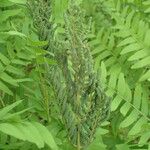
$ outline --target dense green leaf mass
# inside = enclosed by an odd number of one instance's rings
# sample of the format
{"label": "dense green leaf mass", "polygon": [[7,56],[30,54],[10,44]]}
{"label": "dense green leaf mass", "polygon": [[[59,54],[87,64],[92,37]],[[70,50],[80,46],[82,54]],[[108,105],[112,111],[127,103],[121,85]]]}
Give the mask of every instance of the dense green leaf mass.
{"label": "dense green leaf mass", "polygon": [[47,150],[82,150],[150,150],[150,0],[44,0],[0,0],[0,150],[36,150],[40,149]]}

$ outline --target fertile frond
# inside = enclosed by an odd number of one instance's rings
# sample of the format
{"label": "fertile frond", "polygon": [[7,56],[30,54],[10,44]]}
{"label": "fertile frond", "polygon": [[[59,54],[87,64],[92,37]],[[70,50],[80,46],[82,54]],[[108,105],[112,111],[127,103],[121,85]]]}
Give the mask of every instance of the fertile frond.
{"label": "fertile frond", "polygon": [[[56,94],[56,98],[58,102],[59,107],[62,112],[62,119],[68,131],[68,135],[71,143],[79,148],[84,146],[88,144],[93,139],[95,131],[98,125],[104,121],[107,117],[109,112],[109,107],[110,101],[102,90],[100,86],[99,81],[93,67],[93,62],[90,50],[88,46],[87,39],[87,34],[89,33],[88,29],[84,23],[83,16],[83,12],[81,12],[79,7],[73,2],[75,1],[70,1],[69,7],[64,17],[65,25],[65,31],[63,34],[63,38],[65,41],[60,40],[60,42],[57,42],[58,48],[53,50],[57,60],[58,66],[50,68],[50,77],[54,91]],[[48,35],[46,40],[50,41]],[[54,45],[55,41],[52,43],[48,43]]]}

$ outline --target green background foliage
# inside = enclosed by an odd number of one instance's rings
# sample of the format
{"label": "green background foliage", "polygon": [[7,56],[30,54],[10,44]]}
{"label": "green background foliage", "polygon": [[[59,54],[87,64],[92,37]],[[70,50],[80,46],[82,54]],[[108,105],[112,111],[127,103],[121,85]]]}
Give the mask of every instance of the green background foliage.
{"label": "green background foliage", "polygon": [[[90,32],[85,35],[92,54],[94,62],[94,69],[99,75],[101,87],[105,90],[106,94],[112,99],[111,104],[111,112],[108,120],[104,122],[98,127],[94,136],[94,140],[83,149],[88,150],[150,150],[150,0],[78,0],[76,3],[84,13],[84,25],[89,26]],[[38,149],[49,150],[72,150],[76,149],[68,139],[66,128],[62,123],[59,108],[56,103],[56,97],[49,78],[49,67],[57,65],[52,52],[46,51],[43,47],[47,46],[49,41],[39,39],[38,32],[33,23],[33,19],[26,5],[26,0],[0,0],[0,149],[5,150],[11,149],[20,150],[34,150]],[[53,28],[55,28],[54,39],[65,43],[63,35],[65,31],[64,25],[65,23],[64,14],[68,7],[68,0],[53,0],[51,9],[52,13],[52,17],[47,21],[54,22]]]}

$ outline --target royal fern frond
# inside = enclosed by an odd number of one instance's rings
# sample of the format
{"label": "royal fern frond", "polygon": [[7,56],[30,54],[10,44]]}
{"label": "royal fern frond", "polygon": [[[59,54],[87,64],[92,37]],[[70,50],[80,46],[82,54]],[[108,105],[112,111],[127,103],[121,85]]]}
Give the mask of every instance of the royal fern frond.
{"label": "royal fern frond", "polygon": [[[89,32],[84,23],[83,17],[82,13],[79,8],[74,2],[75,1],[70,1],[70,4],[64,18],[65,22],[65,28],[64,37],[65,41],[59,40],[61,41],[53,41],[53,43],[49,43],[49,47],[53,46],[57,42],[58,48],[53,51],[57,61],[58,66],[51,68],[49,73],[52,85],[56,94],[57,104],[58,105],[62,115],[62,119],[68,132],[69,138],[72,144],[78,147],[78,149],[90,143],[94,136],[95,131],[98,126],[108,117],[110,100],[102,90],[97,74],[94,70],[92,55],[87,42],[87,34]],[[47,41],[48,41],[54,38],[47,36]],[[46,25],[44,28],[48,30]],[[43,14],[38,14],[41,16]],[[42,35],[40,31],[40,36]]]}
{"label": "royal fern frond", "polygon": [[[107,81],[108,81],[105,85],[108,89],[107,94],[113,97],[111,108],[112,112],[116,111],[121,113],[123,117],[119,129],[126,128],[130,130],[127,132],[127,136],[133,140],[136,134],[142,136],[142,132],[143,126],[147,124],[150,121],[149,116],[149,82],[148,84],[149,78],[150,55],[149,51],[150,47],[148,42],[150,39],[149,28],[149,24],[143,16],[143,12],[137,11],[133,8],[133,4],[119,0],[112,1],[108,0],[106,1],[100,0],[101,4],[108,16],[105,20],[109,20],[111,24],[111,28],[106,28],[103,26],[100,27],[97,34],[97,30],[93,32],[96,36],[92,39],[90,39],[89,43],[93,50],[92,53],[95,59],[95,65],[97,69],[103,61],[105,65],[107,70]],[[99,12],[104,13],[99,7]]]}

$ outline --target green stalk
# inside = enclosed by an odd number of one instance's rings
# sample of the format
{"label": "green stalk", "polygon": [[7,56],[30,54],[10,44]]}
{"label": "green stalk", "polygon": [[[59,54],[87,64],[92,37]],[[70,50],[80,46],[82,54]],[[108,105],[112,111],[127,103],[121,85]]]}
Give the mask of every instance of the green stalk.
{"label": "green stalk", "polygon": [[41,69],[39,69],[40,67],[38,63],[37,66],[40,80],[40,85],[42,96],[43,94],[45,108],[46,110],[47,121],[49,122],[50,120],[49,104],[49,103],[48,96],[49,98],[47,88],[45,84],[46,84],[45,81],[45,80],[42,76],[39,70]]}
{"label": "green stalk", "polygon": [[[80,150],[81,146],[80,141],[80,119],[79,117],[78,124],[78,131],[77,144],[77,150]],[[78,93],[80,93],[78,89],[77,96],[77,103],[78,107],[81,107],[80,102],[80,94]]]}
{"label": "green stalk", "polygon": [[6,107],[5,106],[4,102],[1,97],[0,100],[2,107]]}
{"label": "green stalk", "polygon": [[78,140],[77,144],[78,142],[77,146],[77,150],[80,150],[80,135],[79,126],[78,129]]}
{"label": "green stalk", "polygon": [[1,94],[0,100],[2,107],[5,107],[5,104],[2,97],[4,97],[4,93],[0,93],[0,96]]}

